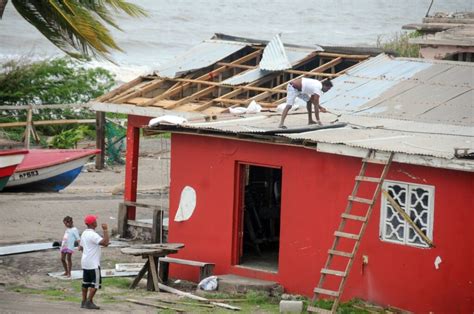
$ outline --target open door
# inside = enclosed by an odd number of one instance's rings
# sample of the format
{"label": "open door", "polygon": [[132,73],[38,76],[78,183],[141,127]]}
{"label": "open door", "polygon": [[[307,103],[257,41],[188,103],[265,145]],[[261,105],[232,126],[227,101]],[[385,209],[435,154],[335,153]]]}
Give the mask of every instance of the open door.
{"label": "open door", "polygon": [[235,264],[251,268],[276,272],[278,269],[278,265],[280,242],[280,224],[281,192],[282,173],[281,168],[268,167],[246,164],[240,164],[238,168],[237,211],[237,225],[234,244],[237,244],[233,251],[236,252]]}

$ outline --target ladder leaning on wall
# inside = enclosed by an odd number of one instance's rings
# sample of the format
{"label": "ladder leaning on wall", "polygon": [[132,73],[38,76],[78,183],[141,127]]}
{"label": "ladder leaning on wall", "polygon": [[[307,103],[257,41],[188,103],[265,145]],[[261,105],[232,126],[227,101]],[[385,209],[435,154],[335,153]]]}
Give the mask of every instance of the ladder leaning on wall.
{"label": "ladder leaning on wall", "polygon": [[[362,238],[364,234],[370,217],[377,198],[381,191],[382,185],[389,170],[393,157],[393,153],[388,153],[382,160],[378,155],[376,159],[376,150],[370,150],[365,158],[363,158],[361,168],[359,173],[356,177],[352,193],[348,198],[346,209],[341,215],[341,221],[338,228],[334,233],[335,236],[332,247],[328,250],[328,257],[324,266],[321,270],[321,274],[319,282],[317,286],[314,290],[313,305],[320,295],[325,295],[335,297],[331,310],[328,310],[312,306],[308,306],[308,312],[325,313],[336,313],[345,285],[359,247]],[[362,182],[369,183],[375,183],[376,187],[372,199],[362,198],[357,196],[359,188]],[[385,165],[380,176],[381,177],[369,177],[365,175],[368,165],[373,163]],[[337,291],[327,289],[323,289],[327,276],[334,276],[340,279],[339,287]],[[331,269],[334,255],[344,258],[347,263],[344,271]],[[344,231],[347,221],[353,221],[361,223],[360,230],[358,234],[349,233]],[[346,252],[337,249],[341,238],[348,239],[353,242],[353,248],[351,252]],[[358,215],[350,214],[354,203],[360,203],[368,205],[365,215]]]}

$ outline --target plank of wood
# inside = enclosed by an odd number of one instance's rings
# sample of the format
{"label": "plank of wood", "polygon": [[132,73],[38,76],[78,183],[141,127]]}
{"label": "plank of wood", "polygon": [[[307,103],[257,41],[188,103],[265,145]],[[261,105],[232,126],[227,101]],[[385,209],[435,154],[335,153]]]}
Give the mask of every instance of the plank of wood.
{"label": "plank of wood", "polygon": [[347,239],[359,240],[360,236],[355,234],[352,234],[344,232],[337,231],[333,233],[336,237],[349,238]]}
{"label": "plank of wood", "polygon": [[319,308],[314,306],[308,305],[307,310],[309,312],[324,314],[333,314],[332,310],[330,310]]}
{"label": "plank of wood", "polygon": [[[177,82],[175,85],[163,93],[154,97],[148,101],[142,104],[144,106],[148,106],[154,104],[159,101],[164,100],[165,98],[173,96],[182,91],[190,87],[193,84],[189,82],[182,83],[184,82]],[[223,66],[217,68],[197,78],[197,80],[211,80],[217,75],[227,70],[227,67]],[[257,57],[261,55],[262,51],[263,50],[259,49],[249,54],[231,62],[231,64],[237,64],[246,62]]]}
{"label": "plank of wood", "polygon": [[209,303],[210,301],[207,299],[203,297],[197,296],[193,294],[176,289],[163,284],[159,283],[159,289],[165,291],[191,299],[195,300],[202,301]]}
{"label": "plank of wood", "polygon": [[353,256],[353,254],[351,253],[341,251],[330,249],[328,251],[329,254],[334,255],[340,256],[343,257],[352,258]]}
{"label": "plank of wood", "polygon": [[162,305],[150,302],[137,300],[135,299],[126,299],[126,301],[137,304],[141,305],[150,306],[162,309],[168,310],[172,310],[178,312],[185,312],[185,310],[167,306]]}
{"label": "plank of wood", "polygon": [[181,243],[151,243],[147,244],[139,244],[132,246],[135,248],[155,249],[175,250],[180,249],[185,247],[185,245]]}
{"label": "plank of wood", "polygon": [[367,204],[371,205],[373,202],[373,200],[359,197],[356,197],[351,195],[351,196],[348,197],[349,200],[355,202]]}
{"label": "plank of wood", "polygon": [[31,105],[9,106],[1,106],[0,109],[3,110],[26,110],[30,108],[32,108],[36,110],[49,109],[57,109],[78,108],[87,108],[91,107],[91,104],[87,103],[83,103],[79,104],[77,103],[73,103],[75,104],[57,104],[51,105],[47,104],[41,105]]}
{"label": "plank of wood", "polygon": [[318,56],[329,57],[339,58],[351,60],[364,60],[370,57],[370,55],[361,55],[343,54],[339,53],[321,52],[317,52],[317,54]]}
{"label": "plank of wood", "polygon": [[248,300],[246,299],[237,299],[227,298],[225,299],[209,299],[209,301],[216,302],[221,302],[219,303],[226,302],[245,302]]}
{"label": "plank of wood", "polygon": [[162,210],[162,206],[158,205],[154,205],[150,204],[140,203],[129,201],[124,201],[123,204],[127,206],[133,206],[138,207],[149,208],[155,210]]}
{"label": "plank of wood", "polygon": [[232,306],[224,303],[216,302],[212,302],[211,300],[185,292],[173,288],[160,283],[159,286],[160,289],[168,292],[172,293],[192,299],[205,302],[208,302],[213,305],[224,308],[232,310],[240,311],[241,309],[240,307]]}
{"label": "plank of wood", "polygon": [[345,277],[347,275],[346,272],[342,271],[338,271],[336,270],[323,268],[321,271],[322,274],[331,275],[342,277]]}
{"label": "plank of wood", "polygon": [[147,260],[146,262],[139,272],[138,274],[133,281],[130,286],[129,289],[134,289],[138,284],[143,277],[147,272],[148,271],[149,263]]}
{"label": "plank of wood", "polygon": [[366,217],[362,216],[354,215],[346,213],[342,213],[341,216],[342,218],[347,219],[358,221],[364,222],[368,219]]}
{"label": "plank of wood", "polygon": [[[337,65],[343,61],[342,57],[338,57],[313,69],[309,72],[322,72],[332,67]],[[257,101],[270,97],[275,92],[271,91],[267,91],[255,96],[248,99],[249,103],[253,100]],[[297,79],[304,77],[304,75],[300,75],[275,87],[275,90],[282,88],[288,84],[290,82]],[[286,94],[286,89],[285,92]]]}
{"label": "plank of wood", "polygon": [[220,82],[215,82],[198,80],[194,79],[185,79],[175,78],[177,79],[172,79],[173,81],[184,82],[188,82],[198,84],[220,87],[237,89],[241,89],[253,91],[259,91],[264,92],[271,91],[275,93],[286,93],[286,89],[268,88],[260,87],[244,85],[239,85],[237,86],[224,84]]}
{"label": "plank of wood", "polygon": [[314,293],[322,294],[327,295],[333,296],[335,297],[339,296],[339,292],[338,291],[334,291],[326,289],[318,288],[314,288]]}
{"label": "plank of wood", "polygon": [[426,17],[422,19],[423,23],[443,23],[462,24],[474,24],[474,19],[470,18],[464,18],[460,19],[460,18],[440,17]]}
{"label": "plank of wood", "polygon": [[[296,70],[283,70],[280,72],[284,73],[295,74],[309,76],[317,76],[330,77],[334,77],[338,76],[337,74],[320,72],[315,72]],[[237,64],[233,64],[224,62],[219,62],[218,65],[227,66],[227,67],[236,68],[249,69],[253,69],[257,68],[257,66],[253,66]]]}
{"label": "plank of wood", "polygon": [[161,79],[157,78],[156,79],[149,82],[147,82],[141,86],[137,86],[133,88],[133,92],[124,95],[120,95],[109,100],[112,102],[119,103],[125,102],[128,100],[138,96],[142,96],[146,93],[156,88],[165,82],[166,81]]}
{"label": "plank of wood", "polygon": [[105,162],[106,140],[106,129],[105,131],[106,123],[106,116],[105,112],[96,111],[96,149],[100,149],[100,153],[96,156],[95,161],[96,169],[100,170],[104,168]]}
{"label": "plank of wood", "polygon": [[[38,126],[39,125],[52,125],[73,124],[95,124],[97,120],[93,119],[72,119],[70,120],[49,120],[33,121],[34,125]],[[26,126],[28,122],[12,122],[8,123],[0,123],[0,128],[19,127]]]}
{"label": "plank of wood", "polygon": [[176,258],[167,257],[163,257],[158,259],[160,260],[158,261],[163,262],[172,263],[185,265],[202,267],[208,265],[215,265],[214,263],[202,262],[198,261],[188,260]]}
{"label": "plank of wood", "polygon": [[121,87],[116,88],[105,94],[95,99],[95,101],[102,102],[106,101],[111,98],[126,90],[135,85],[140,83],[144,79],[140,76],[133,80],[120,86]]}
{"label": "plank of wood", "polygon": [[205,82],[213,86],[211,86],[206,88],[192,94],[175,102],[172,106],[171,106],[166,109],[172,109],[189,102],[202,96],[212,93],[217,86],[221,83],[217,83]]}
{"label": "plank of wood", "polygon": [[159,289],[158,285],[159,281],[157,271],[157,266],[155,262],[155,257],[151,256],[148,256],[149,264],[149,268],[150,268],[153,280],[155,291],[159,291]]}
{"label": "plank of wood", "polygon": [[174,304],[184,305],[191,306],[197,306],[209,308],[214,308],[215,306],[211,304],[196,302],[194,303],[190,302],[176,301],[166,300],[158,298],[156,298],[157,301],[165,303]]}
{"label": "plank of wood", "polygon": [[357,176],[356,175],[355,180],[359,181],[363,181],[368,182],[377,183],[381,182],[381,178],[372,177],[362,176]]}
{"label": "plank of wood", "polygon": [[385,189],[382,189],[382,192],[387,199],[395,210],[403,217],[423,240],[431,247],[435,247],[433,243],[422,231],[413,221],[409,216],[400,206],[390,195]]}

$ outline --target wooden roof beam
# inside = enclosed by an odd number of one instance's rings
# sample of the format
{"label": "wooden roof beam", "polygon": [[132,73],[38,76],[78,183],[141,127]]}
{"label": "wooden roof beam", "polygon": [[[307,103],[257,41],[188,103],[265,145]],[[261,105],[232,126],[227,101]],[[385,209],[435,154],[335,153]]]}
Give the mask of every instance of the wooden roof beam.
{"label": "wooden roof beam", "polygon": [[[299,76],[289,81],[283,83],[277,86],[273,90],[262,93],[251,98],[249,98],[248,103],[249,103],[254,100],[257,101],[264,99],[269,97],[275,93],[279,93],[280,88],[283,88],[288,82],[304,77],[304,75],[299,75]],[[343,61],[342,57],[338,57],[310,71],[311,72],[315,73],[316,72],[321,72],[331,68],[332,67],[337,65]],[[286,93],[286,89],[284,92]]]}
{"label": "wooden roof beam", "polygon": [[133,80],[117,88],[112,90],[105,94],[97,98],[95,101],[102,102],[106,101],[111,98],[116,96],[121,93],[138,84],[142,82],[144,78],[140,76]]}
{"label": "wooden roof beam", "polygon": [[252,86],[246,85],[231,85],[223,84],[220,82],[215,82],[205,81],[190,79],[182,79],[176,78],[178,79],[174,79],[171,81],[182,82],[189,82],[198,84],[214,86],[219,87],[237,89],[241,89],[255,91],[259,91],[263,92],[268,91],[274,91],[275,93],[286,92],[286,90],[282,89],[275,89],[259,87]]}
{"label": "wooden roof beam", "polygon": [[[152,98],[148,101],[142,104],[144,106],[148,106],[166,98],[171,97],[175,95],[185,89],[192,85],[191,81],[186,83],[180,86],[174,87],[169,89],[163,93]],[[262,49],[259,49],[238,59],[231,62],[230,64],[238,64],[246,62],[255,58],[262,54]],[[228,69],[224,66],[222,66],[205,74],[195,79],[200,81],[212,79],[212,78]]]}
{"label": "wooden roof beam", "polygon": [[[273,106],[275,107],[282,103],[286,101],[286,97],[284,97],[272,103]],[[350,67],[336,73],[337,76],[339,76],[343,74],[349,70],[357,65],[358,63]]]}
{"label": "wooden roof beam", "polygon": [[322,52],[317,52],[317,56],[326,57],[337,58],[341,57],[341,58],[349,60],[353,60],[362,61],[367,59],[371,56],[369,55],[358,55],[342,54],[338,53]]}
{"label": "wooden roof beam", "polygon": [[[338,75],[333,73],[315,72],[296,70],[283,70],[281,71],[276,71],[274,72],[284,73],[295,74],[299,75],[312,76],[333,77],[337,77]],[[258,66],[238,65],[239,64],[233,65],[228,63],[220,62],[219,65],[238,68],[249,69],[256,69],[257,67]]]}
{"label": "wooden roof beam", "polygon": [[142,86],[133,88],[132,92],[129,93],[125,95],[120,95],[111,99],[110,98],[110,102],[118,103],[122,103],[125,102],[130,99],[134,98],[138,96],[142,96],[143,94],[156,88],[161,85],[165,81],[163,80],[158,78],[154,80],[153,80]]}
{"label": "wooden roof beam", "polygon": [[167,107],[167,109],[173,109],[179,106],[189,102],[193,100],[213,92],[213,90],[218,86],[211,86],[194,93],[189,96],[177,101],[172,105]]}
{"label": "wooden roof beam", "polygon": [[[210,107],[215,103],[219,103],[223,99],[228,99],[237,96],[246,91],[239,86],[240,87],[236,89],[232,91],[217,98],[211,100],[199,106],[195,111],[202,111]],[[261,78],[247,85],[248,86],[255,86],[261,84],[263,84],[275,78],[277,76],[275,75],[270,75]]]}

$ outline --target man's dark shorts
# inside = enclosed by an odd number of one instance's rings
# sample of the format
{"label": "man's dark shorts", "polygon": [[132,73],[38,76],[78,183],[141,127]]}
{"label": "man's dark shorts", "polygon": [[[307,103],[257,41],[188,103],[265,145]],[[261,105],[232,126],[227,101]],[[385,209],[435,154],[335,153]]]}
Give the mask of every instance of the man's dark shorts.
{"label": "man's dark shorts", "polygon": [[82,288],[91,288],[100,289],[102,281],[100,267],[96,269],[83,269],[83,277]]}

